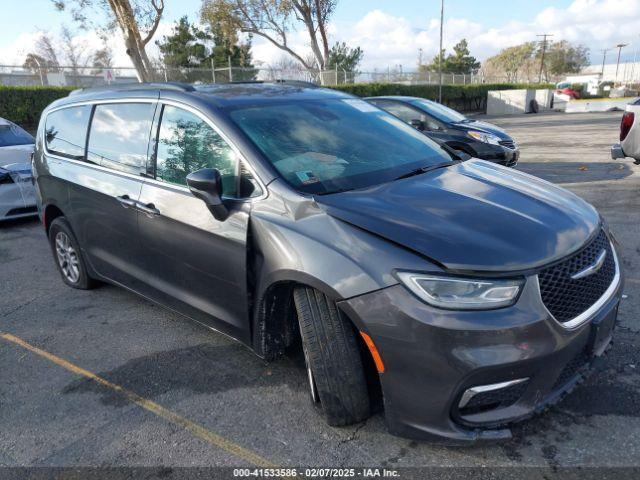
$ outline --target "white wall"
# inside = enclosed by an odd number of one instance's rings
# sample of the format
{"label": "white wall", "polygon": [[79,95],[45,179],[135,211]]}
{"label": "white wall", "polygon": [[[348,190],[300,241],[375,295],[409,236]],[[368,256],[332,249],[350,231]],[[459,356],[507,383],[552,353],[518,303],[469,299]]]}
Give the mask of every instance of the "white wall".
{"label": "white wall", "polygon": [[489,91],[487,101],[487,115],[494,115],[522,114],[528,112],[531,100],[535,99],[538,103],[539,111],[549,110],[551,101],[553,95],[553,91],[544,89],[539,90],[527,89],[520,89],[518,90],[511,90]]}
{"label": "white wall", "polygon": [[[620,62],[617,81],[624,83],[640,83],[640,62]],[[616,81],[616,63],[609,63],[605,65],[603,79],[603,81]],[[599,65],[591,65],[584,68],[581,73],[584,74],[600,74],[602,71],[602,64]]]}

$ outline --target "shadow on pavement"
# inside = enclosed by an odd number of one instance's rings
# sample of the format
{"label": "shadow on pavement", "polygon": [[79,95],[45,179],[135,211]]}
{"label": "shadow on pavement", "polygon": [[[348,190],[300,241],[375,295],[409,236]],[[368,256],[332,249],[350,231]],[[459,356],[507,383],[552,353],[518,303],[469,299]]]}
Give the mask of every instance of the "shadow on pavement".
{"label": "shadow on pavement", "polygon": [[[305,375],[303,366],[290,357],[273,364],[267,364],[240,345],[222,345],[201,344],[192,347],[160,352],[130,360],[114,370],[97,373],[97,375],[149,399],[155,398],[168,392],[177,390],[190,391],[200,394],[216,394],[239,388],[264,388],[285,384],[296,391],[306,391]],[[130,403],[125,397],[88,379],[79,379],[69,384],[61,392],[65,394],[74,393],[93,393],[101,396],[101,404],[122,407]]]}
{"label": "shadow on pavement", "polygon": [[32,217],[27,217],[15,219],[11,219],[5,220],[0,221],[0,229],[4,229],[15,228],[23,226],[30,226],[34,225],[39,222],[39,218],[36,216],[30,216]]}
{"label": "shadow on pavement", "polygon": [[[499,124],[505,128],[516,128],[518,127],[531,128],[533,119],[535,119],[535,127],[556,127],[566,129],[570,126],[586,125],[590,127],[605,126],[610,126],[620,121],[623,111],[613,111],[611,112],[599,112],[596,114],[588,114],[572,113],[568,114],[559,112],[542,113],[535,115],[493,116],[480,115],[474,118],[483,121]],[[566,136],[570,137],[570,131],[568,131]]]}
{"label": "shadow on pavement", "polygon": [[633,172],[633,165],[627,162],[606,162],[592,163],[586,162],[582,163],[578,162],[522,162],[517,165],[516,169],[541,178],[554,183],[584,183],[608,180],[619,180],[630,176]]}

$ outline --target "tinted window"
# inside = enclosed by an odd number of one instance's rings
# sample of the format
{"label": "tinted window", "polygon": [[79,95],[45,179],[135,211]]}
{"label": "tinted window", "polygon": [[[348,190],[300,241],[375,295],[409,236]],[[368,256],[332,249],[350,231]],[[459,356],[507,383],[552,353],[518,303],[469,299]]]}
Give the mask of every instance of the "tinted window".
{"label": "tinted window", "polygon": [[231,112],[231,117],[250,138],[285,179],[298,190],[310,193],[326,193],[364,187],[389,181],[419,167],[438,165],[452,161],[432,140],[395,117],[362,100],[349,98],[343,99],[298,101],[237,108]]}
{"label": "tinted window", "polygon": [[409,123],[413,120],[420,120],[424,123],[424,128],[428,130],[439,130],[443,128],[439,123],[427,115],[407,105],[397,102],[382,102],[377,104],[386,111],[396,116],[407,123]]}
{"label": "tinted window", "polygon": [[198,116],[182,109],[166,105],[163,110],[158,139],[156,162],[156,179],[168,182],[186,186],[186,176],[190,173],[205,168],[214,168],[220,171],[222,179],[222,187],[223,195],[229,197],[244,197],[253,196],[259,193],[259,188],[249,173],[243,169],[242,182],[238,182],[238,173],[239,169],[237,156],[230,146],[205,122]]}
{"label": "tinted window", "polygon": [[0,124],[0,147],[18,145],[24,145],[33,144],[34,140],[32,136],[21,128],[11,122],[4,124]]}
{"label": "tinted window", "polygon": [[99,165],[132,174],[139,174],[145,171],[148,144],[155,106],[149,103],[116,103],[110,104],[97,105],[92,120],[88,146],[87,159]]}
{"label": "tinted window", "polygon": [[84,154],[87,128],[91,110],[91,106],[85,105],[84,106],[70,107],[55,111],[51,113],[47,116],[45,128],[45,141],[49,152],[66,157],[76,159],[84,159]]}
{"label": "tinted window", "polygon": [[430,114],[437,118],[437,119],[446,123],[458,123],[468,121],[467,117],[454,110],[439,103],[424,99],[417,99],[413,101],[415,105],[425,109]]}
{"label": "tinted window", "polygon": [[407,123],[408,123],[412,120],[423,120],[425,116],[416,110],[408,106],[399,103],[393,102],[382,102],[377,104],[386,111],[396,116]]}

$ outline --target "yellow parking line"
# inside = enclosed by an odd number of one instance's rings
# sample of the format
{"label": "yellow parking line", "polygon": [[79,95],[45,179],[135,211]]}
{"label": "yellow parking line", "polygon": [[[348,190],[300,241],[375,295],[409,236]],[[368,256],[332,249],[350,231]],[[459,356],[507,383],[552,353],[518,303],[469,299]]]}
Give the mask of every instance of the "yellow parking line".
{"label": "yellow parking line", "polygon": [[26,349],[73,373],[92,380],[97,383],[118,393],[130,401],[164,419],[187,430],[197,437],[254,465],[273,468],[275,465],[263,457],[181,416],[165,408],[158,404],[86,370],[48,352],[36,347],[13,335],[6,333],[1,333],[0,338]]}

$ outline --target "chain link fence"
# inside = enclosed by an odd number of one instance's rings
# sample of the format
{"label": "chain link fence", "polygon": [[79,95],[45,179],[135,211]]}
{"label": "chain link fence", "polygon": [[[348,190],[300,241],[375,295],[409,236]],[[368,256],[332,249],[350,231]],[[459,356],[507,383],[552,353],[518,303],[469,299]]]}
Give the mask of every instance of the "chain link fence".
{"label": "chain link fence", "polygon": [[[354,72],[338,69],[311,71],[302,69],[252,68],[233,67],[213,68],[179,68],[164,67],[153,70],[154,81],[200,83],[223,83],[243,81],[270,81],[283,79],[305,81],[328,86],[346,84],[379,82],[383,83],[418,84],[439,84],[439,73],[424,71],[408,72],[390,68],[365,72]],[[135,69],[131,67],[117,67],[106,69],[99,69],[88,67],[61,66],[52,68],[26,69],[21,66],[9,65],[0,65],[0,85],[23,86],[66,86],[89,87],[121,83],[129,83],[138,81]],[[443,85],[456,85],[509,82],[506,77],[489,77],[482,75],[472,75],[443,73],[442,78]]]}

